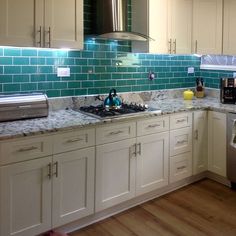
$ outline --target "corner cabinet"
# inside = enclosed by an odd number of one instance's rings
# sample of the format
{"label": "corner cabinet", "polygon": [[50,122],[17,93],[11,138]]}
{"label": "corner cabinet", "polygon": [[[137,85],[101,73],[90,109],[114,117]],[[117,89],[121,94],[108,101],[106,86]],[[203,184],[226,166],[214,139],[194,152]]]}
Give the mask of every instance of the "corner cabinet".
{"label": "corner cabinet", "polygon": [[208,116],[209,114],[208,121],[208,170],[221,176],[226,177],[226,114],[218,112],[209,111]]}
{"label": "corner cabinet", "polygon": [[208,138],[208,115],[207,117],[208,112],[206,111],[194,111],[193,114],[193,175],[198,174],[202,172],[207,171],[208,167]]}
{"label": "corner cabinet", "polygon": [[64,48],[62,47],[81,49],[83,48],[83,0],[46,0],[48,1],[40,0],[23,0],[19,1],[15,0],[1,0],[0,5],[0,46],[19,46],[34,47],[57,48]]}

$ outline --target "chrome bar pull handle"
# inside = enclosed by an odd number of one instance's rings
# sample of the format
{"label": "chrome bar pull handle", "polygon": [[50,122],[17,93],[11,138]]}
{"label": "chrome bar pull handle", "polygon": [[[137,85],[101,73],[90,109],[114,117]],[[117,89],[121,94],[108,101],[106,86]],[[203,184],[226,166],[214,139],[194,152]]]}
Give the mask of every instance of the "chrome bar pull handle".
{"label": "chrome bar pull handle", "polygon": [[195,130],[195,139],[198,140],[198,130]]}
{"label": "chrome bar pull handle", "polygon": [[170,55],[172,52],[172,40],[171,38],[168,42],[169,44],[169,51],[168,49]]}
{"label": "chrome bar pull handle", "polygon": [[195,53],[197,53],[198,49],[198,41],[196,39],[195,44]]}
{"label": "chrome bar pull handle", "polygon": [[39,47],[42,47],[42,26],[40,26],[38,31],[36,32],[39,33],[39,41],[36,42],[38,46],[39,44]]}
{"label": "chrome bar pull handle", "polygon": [[48,175],[47,175],[50,180],[52,177],[52,165],[50,162],[48,165]]}
{"label": "chrome bar pull handle", "polygon": [[176,42],[177,44],[176,40],[176,38],[173,42],[174,45],[173,54],[176,54]]}
{"label": "chrome bar pull handle", "polygon": [[55,162],[54,165],[56,169],[53,175],[55,175],[57,179],[58,177],[58,162]]}
{"label": "chrome bar pull handle", "polygon": [[142,151],[141,147],[141,143],[136,144],[139,146],[138,154],[141,155],[141,151]]}
{"label": "chrome bar pull handle", "polygon": [[49,27],[47,32],[47,30],[46,29],[45,34],[48,34],[48,42],[45,43],[47,44],[50,49],[51,47],[51,27]]}

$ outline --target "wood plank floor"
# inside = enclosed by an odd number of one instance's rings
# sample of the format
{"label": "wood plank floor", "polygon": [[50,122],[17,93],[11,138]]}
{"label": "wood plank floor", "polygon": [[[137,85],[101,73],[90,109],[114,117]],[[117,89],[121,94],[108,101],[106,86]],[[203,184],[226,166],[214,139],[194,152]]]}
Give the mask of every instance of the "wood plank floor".
{"label": "wood plank floor", "polygon": [[210,180],[203,180],[171,193],[138,206],[124,212],[118,214],[100,222],[92,225],[70,234],[70,236],[154,236],[161,235],[171,236],[175,235],[180,236],[200,236],[204,235],[221,236],[236,236],[236,191]]}

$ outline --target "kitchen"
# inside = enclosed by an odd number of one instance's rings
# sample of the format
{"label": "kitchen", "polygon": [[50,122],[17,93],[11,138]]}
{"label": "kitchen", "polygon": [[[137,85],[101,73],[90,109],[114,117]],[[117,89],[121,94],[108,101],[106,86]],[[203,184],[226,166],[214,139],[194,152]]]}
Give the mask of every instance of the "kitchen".
{"label": "kitchen", "polygon": [[[71,0],[68,6],[63,0],[59,2],[49,1],[45,6],[39,0],[35,6],[33,0],[25,0],[23,4],[18,1],[1,0],[0,15],[0,94],[13,93],[40,92],[47,93],[49,105],[49,117],[0,123],[1,138],[0,149],[0,171],[1,175],[0,208],[0,235],[36,235],[55,228],[65,232],[69,232],[168,192],[207,177],[229,186],[230,182],[226,179],[226,118],[227,111],[235,112],[235,104],[220,104],[220,78],[234,77],[234,29],[233,25],[235,4],[232,0],[213,0],[203,1],[191,0],[145,1],[128,1],[128,28],[142,33],[154,39],[147,42],[106,40],[82,36],[91,34],[93,4],[89,0],[81,1]],[[73,110],[82,106],[102,104],[97,95],[104,101],[111,88],[115,88],[119,98],[127,103],[148,104],[148,108],[159,112],[145,111],[131,116],[113,117],[104,120]],[[196,78],[203,78],[204,93],[208,96],[202,99],[183,100],[183,92],[189,88],[195,92]],[[145,156],[150,156],[151,163],[143,163],[146,169],[137,161]],[[36,27],[35,38],[32,34],[32,21]],[[208,54],[227,55],[215,57]],[[64,48],[76,48],[80,50],[69,50]],[[145,185],[143,181],[154,182]],[[114,181],[114,176],[119,176],[118,180]],[[176,176],[175,167],[180,174]],[[78,179],[78,184],[71,179]],[[63,194],[70,191],[74,194]],[[206,54],[203,58],[198,54]],[[150,24],[140,24],[146,21]],[[232,192],[232,199],[236,195]]]}

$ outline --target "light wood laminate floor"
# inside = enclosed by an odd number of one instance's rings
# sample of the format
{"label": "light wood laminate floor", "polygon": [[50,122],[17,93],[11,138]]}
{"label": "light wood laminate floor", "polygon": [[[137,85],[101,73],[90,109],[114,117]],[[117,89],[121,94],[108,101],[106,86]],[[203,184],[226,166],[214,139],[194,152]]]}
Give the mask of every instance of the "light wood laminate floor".
{"label": "light wood laminate floor", "polygon": [[143,204],[121,213],[95,224],[91,225],[76,232],[71,233],[70,236],[156,236],[158,235],[171,236],[175,235],[180,236],[200,236],[204,235],[221,236],[236,236],[236,191],[210,180],[203,180],[171,193]]}

